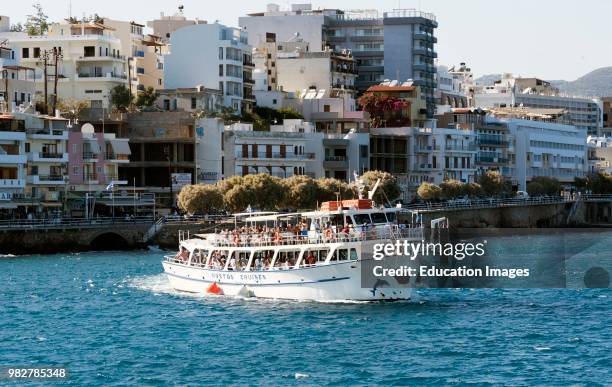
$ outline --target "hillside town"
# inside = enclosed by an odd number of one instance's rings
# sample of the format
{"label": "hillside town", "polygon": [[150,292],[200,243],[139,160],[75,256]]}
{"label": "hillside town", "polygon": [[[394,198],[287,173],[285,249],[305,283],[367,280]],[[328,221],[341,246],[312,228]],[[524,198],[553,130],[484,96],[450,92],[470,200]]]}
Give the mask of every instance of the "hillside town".
{"label": "hillside town", "polygon": [[192,17],[181,6],[174,14],[147,21],[115,20],[99,15],[50,21],[38,4],[25,25],[0,15],[0,219],[108,216],[147,214],[153,211],[172,213],[177,209],[177,195],[186,184],[214,184],[236,176],[263,174],[284,178],[295,176],[338,179],[347,183],[369,171],[387,172],[396,179],[402,204],[419,200],[418,187],[456,181],[467,185],[494,171],[515,193],[533,191],[532,181],[544,178],[557,181],[564,190],[575,191],[577,180],[612,172],[612,97],[567,95],[543,79],[519,77],[507,72],[491,85],[478,85],[468,63],[440,64],[436,50],[438,24],[435,15],[413,9],[369,10],[314,9],[310,4],[293,4],[288,8],[270,3],[266,8],[241,17],[231,26]]}

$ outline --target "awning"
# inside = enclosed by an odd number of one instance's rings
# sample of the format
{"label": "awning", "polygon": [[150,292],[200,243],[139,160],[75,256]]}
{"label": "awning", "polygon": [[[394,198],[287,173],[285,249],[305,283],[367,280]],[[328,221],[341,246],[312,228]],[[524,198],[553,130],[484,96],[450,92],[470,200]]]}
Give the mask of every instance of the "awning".
{"label": "awning", "polygon": [[110,140],[111,144],[112,147],[115,154],[127,155],[131,155],[131,152],[128,141],[124,140]]}
{"label": "awning", "polygon": [[92,138],[94,139],[86,139],[84,140],[90,144],[90,148],[92,153],[100,153],[101,149],[99,144],[97,138]]}
{"label": "awning", "polygon": [[13,203],[0,203],[0,209],[16,209],[17,207],[17,205]]}

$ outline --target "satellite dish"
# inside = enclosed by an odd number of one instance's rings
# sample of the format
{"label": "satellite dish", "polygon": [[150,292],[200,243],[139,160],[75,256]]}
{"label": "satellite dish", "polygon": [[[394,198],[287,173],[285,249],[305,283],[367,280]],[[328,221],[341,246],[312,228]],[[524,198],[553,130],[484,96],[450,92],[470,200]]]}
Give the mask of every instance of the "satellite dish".
{"label": "satellite dish", "polygon": [[84,123],[86,124],[82,125],[81,130],[82,133],[93,133],[95,132],[94,127],[93,125],[89,123]]}

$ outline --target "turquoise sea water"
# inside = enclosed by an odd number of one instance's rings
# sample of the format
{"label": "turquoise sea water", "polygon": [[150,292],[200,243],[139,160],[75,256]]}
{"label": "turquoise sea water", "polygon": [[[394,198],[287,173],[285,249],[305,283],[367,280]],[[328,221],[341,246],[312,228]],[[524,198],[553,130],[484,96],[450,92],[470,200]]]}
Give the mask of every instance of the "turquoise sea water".
{"label": "turquoise sea water", "polygon": [[90,253],[0,258],[0,366],[66,365],[70,373],[69,383],[76,385],[134,385],[260,384],[271,385],[304,384],[360,384],[431,385],[472,383],[526,385],[607,384],[612,380],[612,293],[609,289],[589,290],[463,290],[437,289],[419,290],[417,299],[411,302],[384,304],[326,304],[307,302],[244,300],[184,295],[170,289],[161,269],[162,252],[133,252]]}

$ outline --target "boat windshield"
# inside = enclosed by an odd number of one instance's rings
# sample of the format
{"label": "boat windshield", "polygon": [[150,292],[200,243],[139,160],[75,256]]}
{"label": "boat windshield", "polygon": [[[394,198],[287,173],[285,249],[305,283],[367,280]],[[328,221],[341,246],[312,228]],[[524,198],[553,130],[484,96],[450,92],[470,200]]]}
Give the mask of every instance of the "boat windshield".
{"label": "boat windshield", "polygon": [[366,224],[372,223],[371,219],[369,214],[355,214],[354,217],[356,224],[360,225],[365,223]]}

